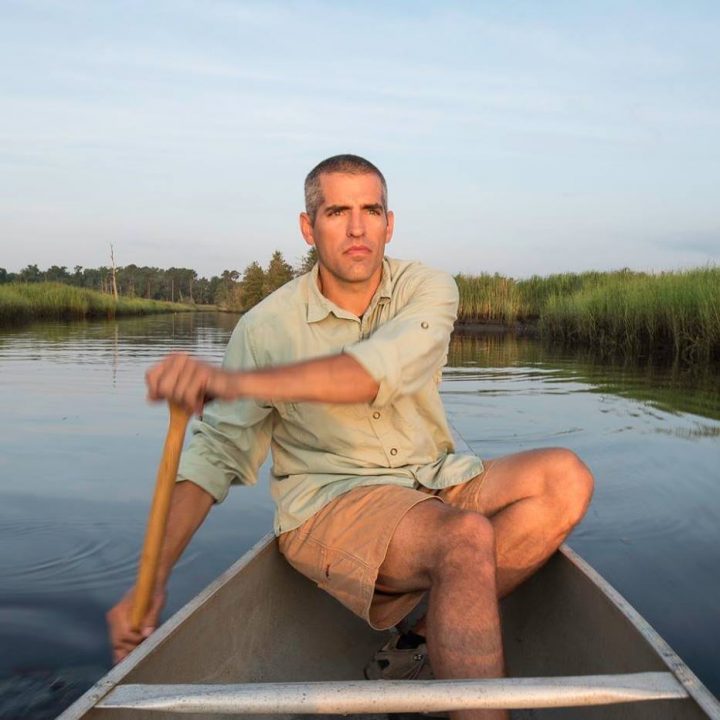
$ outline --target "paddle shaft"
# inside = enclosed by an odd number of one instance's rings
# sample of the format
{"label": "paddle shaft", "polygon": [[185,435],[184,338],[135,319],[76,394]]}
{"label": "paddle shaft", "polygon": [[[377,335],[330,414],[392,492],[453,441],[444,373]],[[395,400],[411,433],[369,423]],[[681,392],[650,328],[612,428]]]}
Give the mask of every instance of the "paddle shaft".
{"label": "paddle shaft", "polygon": [[161,460],[158,469],[155,489],[149,516],[143,548],[141,556],[131,616],[131,625],[134,630],[140,630],[143,619],[148,611],[155,588],[160,557],[166,529],[170,504],[186,429],[190,416],[186,410],[170,402],[169,407],[169,423]]}

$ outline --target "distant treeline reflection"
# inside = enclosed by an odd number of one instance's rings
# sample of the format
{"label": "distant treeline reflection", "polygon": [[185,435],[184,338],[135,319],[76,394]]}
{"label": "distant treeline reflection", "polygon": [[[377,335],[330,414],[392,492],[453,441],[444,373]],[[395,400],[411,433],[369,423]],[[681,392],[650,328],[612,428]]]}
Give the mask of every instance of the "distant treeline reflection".
{"label": "distant treeline reflection", "polygon": [[492,368],[523,367],[536,367],[543,372],[552,371],[553,381],[582,382],[592,386],[592,392],[613,394],[634,399],[671,413],[689,413],[720,421],[720,389],[718,366],[707,363],[685,363],[677,359],[652,356],[632,359],[622,355],[609,356],[589,348],[564,348],[552,343],[510,333],[466,333],[461,330],[453,334],[449,347],[448,367],[455,368],[477,366],[480,374],[486,375]]}

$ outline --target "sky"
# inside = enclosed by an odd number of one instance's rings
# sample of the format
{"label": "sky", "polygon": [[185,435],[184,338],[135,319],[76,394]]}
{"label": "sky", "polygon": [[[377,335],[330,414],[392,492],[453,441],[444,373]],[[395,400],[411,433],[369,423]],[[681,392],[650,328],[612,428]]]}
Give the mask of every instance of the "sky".
{"label": "sky", "polygon": [[304,176],[321,159],[344,151],[364,155],[386,175],[397,227],[388,255],[420,260],[453,273],[500,273],[513,276],[622,268],[659,271],[720,262],[720,5],[712,0],[632,2],[324,2],[138,1],[0,0],[0,266],[14,273],[26,265],[107,266],[112,242],[118,264],[191,267],[206,277],[268,259],[277,248],[294,264],[307,250],[298,230]]}

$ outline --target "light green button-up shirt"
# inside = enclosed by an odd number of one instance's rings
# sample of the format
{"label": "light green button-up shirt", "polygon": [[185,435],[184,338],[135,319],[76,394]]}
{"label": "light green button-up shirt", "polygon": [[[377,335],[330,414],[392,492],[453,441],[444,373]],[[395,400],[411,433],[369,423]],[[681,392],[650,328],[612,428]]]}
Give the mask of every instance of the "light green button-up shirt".
{"label": "light green button-up shirt", "polygon": [[438,388],[458,307],[458,291],[452,276],[413,262],[384,259],[382,281],[363,317],[358,317],[329,301],[319,291],[317,268],[283,286],[241,318],[229,341],[223,364],[226,369],[250,369],[286,364],[345,352],[355,358],[379,384],[378,394],[372,403],[336,404],[313,402],[266,402],[249,399],[209,403],[202,418],[193,423],[191,440],[182,458],[178,480],[192,480],[219,501],[224,499],[232,483],[253,484],[270,447],[272,452],[271,492],[276,505],[274,529],[277,535],[299,526],[332,499],[356,487],[380,484],[440,488],[462,483],[483,472],[482,461],[474,455],[456,454]]}

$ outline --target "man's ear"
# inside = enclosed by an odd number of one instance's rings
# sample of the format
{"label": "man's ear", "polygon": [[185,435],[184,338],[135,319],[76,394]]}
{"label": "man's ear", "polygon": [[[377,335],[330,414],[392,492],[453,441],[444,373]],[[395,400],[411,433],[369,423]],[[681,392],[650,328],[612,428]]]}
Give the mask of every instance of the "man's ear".
{"label": "man's ear", "polygon": [[314,246],[315,242],[314,241],[313,224],[307,212],[302,212],[299,217],[300,230],[303,237],[308,245]]}
{"label": "man's ear", "polygon": [[385,245],[391,241],[393,235],[395,222],[395,217],[393,211],[387,211],[386,215],[387,219],[387,223]]}

